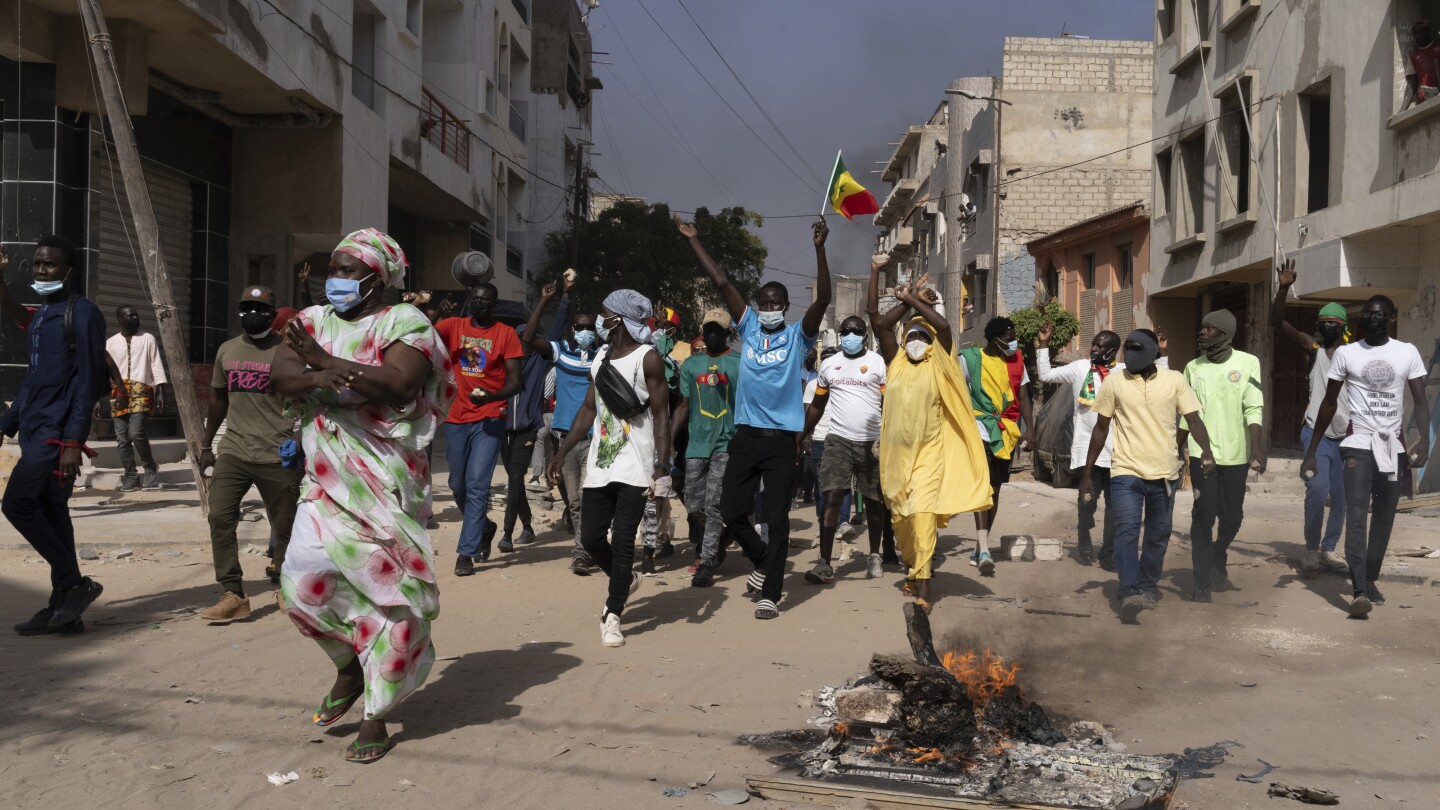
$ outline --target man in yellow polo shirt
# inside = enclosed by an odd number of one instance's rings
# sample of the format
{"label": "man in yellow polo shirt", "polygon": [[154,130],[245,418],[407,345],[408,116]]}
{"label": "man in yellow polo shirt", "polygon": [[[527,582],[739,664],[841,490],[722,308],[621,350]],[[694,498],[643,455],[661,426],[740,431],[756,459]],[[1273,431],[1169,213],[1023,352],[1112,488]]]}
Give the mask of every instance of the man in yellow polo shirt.
{"label": "man in yellow polo shirt", "polygon": [[1267,464],[1262,437],[1264,403],[1259,358],[1232,347],[1237,318],[1228,310],[1218,309],[1204,317],[1199,334],[1199,346],[1203,354],[1186,365],[1183,376],[1201,405],[1201,419],[1208,430],[1215,461],[1215,472],[1208,477],[1199,475],[1199,448],[1193,440],[1189,442],[1191,477],[1194,484],[1191,535],[1194,582],[1193,601],[1211,602],[1211,589],[1229,589],[1226,555],[1242,524],[1248,470],[1263,473]]}
{"label": "man in yellow polo shirt", "polygon": [[[1154,332],[1144,328],[1130,333],[1123,343],[1125,371],[1110,377],[1098,394],[1094,410],[1097,416],[1080,485],[1081,499],[1093,499],[1092,471],[1114,423],[1116,432],[1112,454],[1109,505],[1114,511],[1115,558],[1118,571],[1122,621],[1133,623],[1142,610],[1155,608],[1158,600],[1158,584],[1170,536],[1174,495],[1181,469],[1181,455],[1176,425],[1178,417],[1183,417],[1200,450],[1201,476],[1208,476],[1215,468],[1206,427],[1199,417],[1200,405],[1181,373],[1156,367],[1160,344]],[[1143,544],[1139,543],[1142,518],[1144,525]]]}

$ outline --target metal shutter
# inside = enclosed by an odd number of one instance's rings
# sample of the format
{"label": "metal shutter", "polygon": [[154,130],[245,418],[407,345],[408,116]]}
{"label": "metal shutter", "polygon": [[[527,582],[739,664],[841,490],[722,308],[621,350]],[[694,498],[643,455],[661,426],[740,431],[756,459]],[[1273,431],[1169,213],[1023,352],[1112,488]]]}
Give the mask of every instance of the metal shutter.
{"label": "metal shutter", "polygon": [[1080,292],[1080,311],[1079,315],[1080,325],[1080,341],[1079,345],[1082,351],[1087,351],[1097,330],[1095,322],[1095,315],[1096,291],[1092,289]]}
{"label": "metal shutter", "polygon": [[[142,265],[137,263],[140,251],[117,156],[107,144],[94,158],[91,175],[94,181],[91,190],[97,201],[99,241],[98,286],[94,299],[104,315],[110,332],[117,331],[113,313],[119,305],[133,305],[142,316],[142,329],[155,333],[158,324]],[[161,245],[183,333],[188,337],[190,326],[190,285],[192,258],[192,191],[190,181],[177,172],[145,159],[143,168],[160,234]]]}
{"label": "metal shutter", "polygon": [[1134,330],[1133,303],[1133,290],[1128,288],[1113,292],[1111,297],[1110,328],[1123,338]]}

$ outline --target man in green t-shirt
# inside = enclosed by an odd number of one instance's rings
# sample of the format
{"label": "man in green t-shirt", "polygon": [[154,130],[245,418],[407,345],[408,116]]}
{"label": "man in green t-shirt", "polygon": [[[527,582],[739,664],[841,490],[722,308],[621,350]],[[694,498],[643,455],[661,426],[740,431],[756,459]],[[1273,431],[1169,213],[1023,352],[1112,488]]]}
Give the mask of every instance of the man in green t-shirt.
{"label": "man in green t-shirt", "polygon": [[[209,471],[209,520],[216,579],[225,590],[217,604],[198,613],[201,618],[220,625],[249,617],[251,610],[245,593],[236,532],[242,499],[253,486],[259,490],[275,537],[274,559],[267,571],[273,583],[278,581],[297,508],[302,470],[283,467],[279,453],[280,445],[294,435],[294,419],[285,415],[282,400],[272,392],[271,363],[282,338],[271,329],[276,314],[274,293],[266,286],[246,286],[239,302],[239,320],[244,333],[223,343],[216,353],[200,468]],[[227,426],[217,454],[210,450],[222,421]]]}
{"label": "man in green t-shirt", "polygon": [[729,457],[728,447],[735,430],[735,385],[739,373],[740,357],[729,347],[732,319],[724,309],[717,308],[707,311],[701,324],[705,350],[686,359],[680,369],[680,389],[683,399],[672,419],[672,430],[677,433],[688,426],[689,438],[685,454],[686,486],[685,497],[691,541],[698,549],[691,585],[698,588],[713,585],[715,568],[723,558],[722,536],[725,526],[720,510],[722,483]]}
{"label": "man in green t-shirt", "polygon": [[[1230,588],[1227,572],[1227,553],[1241,526],[1248,470],[1263,473],[1267,464],[1261,432],[1264,406],[1259,359],[1232,347],[1237,321],[1231,312],[1221,309],[1204,317],[1198,339],[1202,355],[1185,366],[1184,376],[1201,404],[1201,419],[1207,429],[1216,467],[1210,476],[1203,475],[1200,464],[1201,446],[1189,440],[1191,478],[1194,491],[1191,531],[1195,602],[1211,602],[1211,588]],[[1218,537],[1213,533],[1218,517]],[[1181,437],[1189,436],[1182,428]]]}

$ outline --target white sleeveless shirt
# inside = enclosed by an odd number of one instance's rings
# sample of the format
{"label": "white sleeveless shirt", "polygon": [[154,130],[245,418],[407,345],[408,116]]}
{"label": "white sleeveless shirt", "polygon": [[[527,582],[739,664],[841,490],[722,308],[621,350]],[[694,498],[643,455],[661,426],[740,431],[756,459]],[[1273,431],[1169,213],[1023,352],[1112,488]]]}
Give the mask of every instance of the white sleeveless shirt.
{"label": "white sleeveless shirt", "polygon": [[[655,458],[655,441],[653,423],[649,406],[631,420],[623,420],[611,414],[598,392],[594,396],[596,412],[584,479],[584,488],[599,488],[615,482],[645,488],[651,487]],[[650,400],[643,368],[644,357],[654,349],[648,345],[642,345],[626,356],[612,360],[610,365],[630,383],[640,401]],[[592,384],[605,359],[609,357],[610,346],[599,349],[590,372]]]}

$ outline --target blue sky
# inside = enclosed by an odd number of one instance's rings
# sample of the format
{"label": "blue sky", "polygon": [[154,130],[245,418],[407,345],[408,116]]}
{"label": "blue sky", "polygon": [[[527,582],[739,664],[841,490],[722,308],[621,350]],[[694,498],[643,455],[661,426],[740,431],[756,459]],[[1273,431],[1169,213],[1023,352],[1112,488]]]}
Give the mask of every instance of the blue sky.
{"label": "blue sky", "polygon": [[[592,137],[600,185],[682,210],[739,204],[768,216],[817,213],[837,148],[856,177],[882,200],[888,188],[871,172],[908,125],[921,123],[934,111],[951,79],[999,74],[1004,36],[1058,36],[1062,30],[1097,39],[1150,39],[1154,4],[1145,0],[757,0],[682,0],[627,0],[603,0],[589,18],[597,52],[595,70],[606,86],[597,96]],[[813,216],[769,220],[759,231],[770,252],[768,277],[790,284],[796,304],[809,298],[797,288],[813,279],[814,261],[808,238]],[[829,256],[832,273],[856,275],[867,272],[875,231],[869,222],[853,224],[832,214]],[[686,7],[810,167],[806,169],[766,121],[686,14]],[[740,117],[786,162],[771,154]],[[688,64],[662,27],[699,69]]]}

